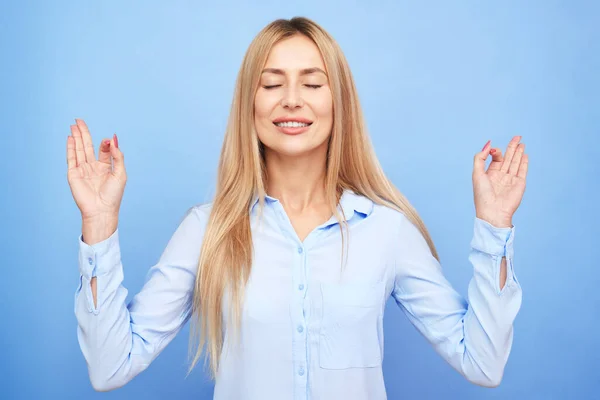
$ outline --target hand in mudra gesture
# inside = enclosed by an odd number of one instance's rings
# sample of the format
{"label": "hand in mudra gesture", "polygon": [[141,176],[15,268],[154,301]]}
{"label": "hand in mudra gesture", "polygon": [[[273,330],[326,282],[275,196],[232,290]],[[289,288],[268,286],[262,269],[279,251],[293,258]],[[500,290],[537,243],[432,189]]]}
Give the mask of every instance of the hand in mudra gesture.
{"label": "hand in mudra gesture", "polygon": [[[476,154],[474,160],[473,179],[474,199],[477,217],[484,220],[497,227],[512,227],[512,217],[520,204],[525,190],[528,165],[528,155],[524,153],[525,145],[520,142],[522,136],[514,136],[507,147],[506,153],[503,158],[501,149],[491,148],[489,140],[480,153]],[[485,161],[491,153],[492,161],[485,171]]]}
{"label": "hand in mudra gesture", "polygon": [[67,139],[67,160],[68,168],[67,177],[73,197],[81,213],[83,221],[100,221],[117,218],[127,178],[124,163],[124,157],[118,146],[118,140],[115,134],[112,139],[103,139],[99,148],[98,158],[96,159],[91,136],[87,126],[83,120],[76,119],[76,124],[71,126],[71,134]]}

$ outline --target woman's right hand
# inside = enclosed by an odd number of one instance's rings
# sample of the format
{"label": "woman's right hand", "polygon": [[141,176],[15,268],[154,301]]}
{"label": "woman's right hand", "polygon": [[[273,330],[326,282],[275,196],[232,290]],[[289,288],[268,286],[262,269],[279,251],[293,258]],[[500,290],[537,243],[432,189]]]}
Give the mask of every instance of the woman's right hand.
{"label": "woman's right hand", "polygon": [[[116,228],[120,206],[127,178],[123,154],[119,149],[116,135],[111,139],[102,139],[97,160],[96,158],[91,136],[87,126],[83,120],[76,118],[76,124],[71,126],[71,134],[67,139],[67,160],[68,168],[67,177],[73,197],[81,213],[84,230],[83,234],[85,238],[96,242],[104,238],[92,238],[89,236],[109,236]],[[86,238],[86,225],[89,232]]]}

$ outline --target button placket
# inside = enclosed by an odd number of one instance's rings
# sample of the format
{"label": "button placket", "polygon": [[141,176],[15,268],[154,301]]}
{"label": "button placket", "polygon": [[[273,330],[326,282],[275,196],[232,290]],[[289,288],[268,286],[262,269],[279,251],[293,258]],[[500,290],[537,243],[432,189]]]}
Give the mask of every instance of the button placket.
{"label": "button placket", "polygon": [[307,337],[305,333],[306,321],[306,284],[306,256],[307,258],[305,244],[300,242],[296,238],[296,251],[297,255],[294,258],[295,273],[294,273],[297,291],[297,296],[295,296],[295,303],[299,308],[295,315],[296,332],[294,335],[294,341],[297,345],[297,357],[294,361],[296,368],[297,383],[299,388],[304,392],[307,388],[307,373],[306,366],[308,362],[308,348]]}

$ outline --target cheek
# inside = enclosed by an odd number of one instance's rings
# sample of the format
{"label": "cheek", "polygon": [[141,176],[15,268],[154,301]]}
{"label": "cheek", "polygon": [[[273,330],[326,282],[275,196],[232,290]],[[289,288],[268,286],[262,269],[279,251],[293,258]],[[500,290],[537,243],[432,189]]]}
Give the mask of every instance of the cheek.
{"label": "cheek", "polygon": [[254,111],[256,119],[264,117],[266,111],[265,102],[263,96],[257,94],[255,98],[254,105]]}
{"label": "cheek", "polygon": [[313,109],[316,115],[322,120],[327,120],[333,118],[333,104],[331,95],[328,93],[316,99],[314,103]]}
{"label": "cheek", "polygon": [[272,95],[263,91],[259,91],[255,97],[254,106],[255,114],[256,118],[270,118],[273,109],[276,103],[274,100]]}

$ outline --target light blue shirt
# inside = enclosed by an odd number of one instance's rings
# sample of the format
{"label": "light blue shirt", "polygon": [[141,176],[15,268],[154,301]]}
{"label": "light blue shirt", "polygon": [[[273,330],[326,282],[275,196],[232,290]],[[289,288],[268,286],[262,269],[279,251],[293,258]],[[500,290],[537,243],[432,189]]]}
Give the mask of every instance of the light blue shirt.
{"label": "light blue shirt", "polygon": [[[250,208],[254,258],[243,307],[240,342],[237,346],[225,329],[221,367],[215,383],[214,399],[284,400],[387,399],[382,371],[383,349],[383,318],[386,301],[391,296],[414,325],[449,364],[474,384],[493,387],[500,383],[513,340],[513,322],[521,305],[522,291],[513,271],[513,248],[514,228],[497,228],[476,217],[469,259],[475,271],[468,287],[468,302],[452,288],[421,234],[403,214],[346,190],[339,203],[349,222],[348,253],[347,264],[341,269],[342,249],[340,227],[335,217],[317,227],[301,243],[280,202],[267,196],[262,220],[258,218],[259,207],[255,201]],[[211,204],[198,204],[188,210],[157,263],[149,269],[144,286],[128,305],[117,229],[109,238],[90,247],[79,238],[80,284],[75,294],[75,313],[78,323],[77,334],[94,389],[104,391],[121,387],[147,368],[189,319],[198,259]],[[500,290],[500,266],[503,255],[508,260],[506,285]],[[91,276],[97,276],[97,308],[93,303],[90,282]],[[229,305],[224,304],[225,322]]]}

